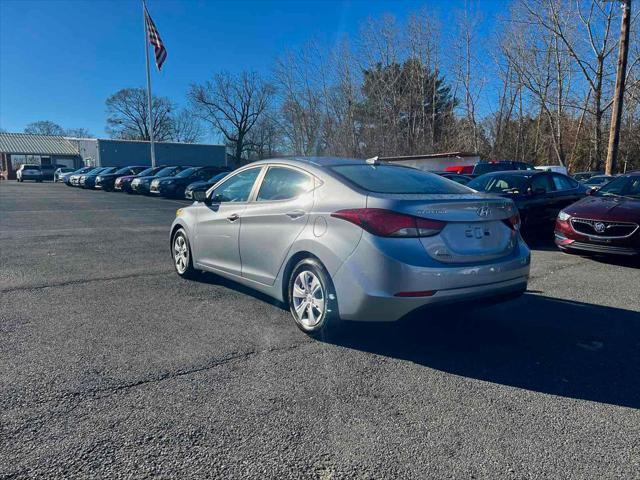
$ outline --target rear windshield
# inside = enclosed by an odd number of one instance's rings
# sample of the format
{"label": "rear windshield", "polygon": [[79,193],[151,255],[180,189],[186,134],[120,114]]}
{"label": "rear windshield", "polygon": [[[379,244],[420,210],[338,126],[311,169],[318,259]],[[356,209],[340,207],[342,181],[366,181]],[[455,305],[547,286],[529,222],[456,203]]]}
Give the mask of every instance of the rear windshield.
{"label": "rear windshield", "polygon": [[328,168],[348,181],[365,190],[378,193],[399,194],[464,194],[473,192],[464,186],[434,174],[411,168],[389,165],[375,165],[361,164],[359,165],[339,165]]}
{"label": "rear windshield", "polygon": [[39,170],[42,168],[38,165],[23,165],[23,170]]}

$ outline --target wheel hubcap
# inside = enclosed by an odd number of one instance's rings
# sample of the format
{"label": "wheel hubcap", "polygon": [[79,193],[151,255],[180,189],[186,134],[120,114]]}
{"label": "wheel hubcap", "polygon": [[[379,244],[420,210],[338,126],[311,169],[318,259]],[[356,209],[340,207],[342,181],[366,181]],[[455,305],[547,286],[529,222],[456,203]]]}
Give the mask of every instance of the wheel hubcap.
{"label": "wheel hubcap", "polygon": [[188,264],[188,249],[187,244],[185,239],[182,235],[178,235],[174,242],[174,259],[177,270],[181,274],[185,272],[187,268]]}
{"label": "wheel hubcap", "polygon": [[295,315],[300,323],[307,328],[311,328],[317,326],[321,319],[325,308],[325,300],[322,285],[314,273],[310,271],[303,271],[296,277],[293,287],[292,298]]}

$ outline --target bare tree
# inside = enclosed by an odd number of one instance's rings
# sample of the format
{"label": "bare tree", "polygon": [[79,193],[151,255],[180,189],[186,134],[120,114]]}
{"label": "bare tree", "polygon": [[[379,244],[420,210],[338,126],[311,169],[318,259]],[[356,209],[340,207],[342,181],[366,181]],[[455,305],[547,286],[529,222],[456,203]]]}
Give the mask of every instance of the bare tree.
{"label": "bare tree", "polygon": [[244,72],[237,76],[232,75],[226,72],[215,74],[212,80],[200,85],[196,84],[192,85],[188,96],[193,107],[198,116],[212,125],[214,129],[219,130],[233,147],[235,163],[241,164],[243,155],[247,150],[247,136],[269,106],[275,93],[273,87],[262,79],[256,72]]}
{"label": "bare tree", "polygon": [[65,134],[65,130],[59,125],[51,121],[44,120],[30,123],[25,127],[24,132],[30,134],[48,135],[52,135],[61,136]]}
{"label": "bare tree", "polygon": [[605,81],[610,77],[612,68],[611,55],[615,48],[615,40],[610,33],[615,11],[611,3],[601,0],[577,1],[574,8],[567,2],[560,0],[522,0],[522,4],[529,17],[522,22],[534,22],[540,27],[550,33],[558,44],[557,49],[561,46],[573,60],[574,64],[591,91],[592,104],[589,110],[593,117],[593,145],[594,153],[591,168],[598,169],[602,166],[603,156],[603,122],[605,113],[612,104],[605,99],[607,85]]}
{"label": "bare tree", "polygon": [[76,128],[66,129],[64,135],[68,137],[79,138],[92,138],[93,134],[88,131],[90,130],[80,127],[82,128]]}
{"label": "bare tree", "polygon": [[[141,88],[123,88],[106,99],[107,115],[107,126],[106,130],[112,138],[117,138],[131,140],[150,140],[150,130],[146,90]],[[167,141],[172,139],[172,114],[174,107],[171,101],[167,98],[154,96],[152,100],[153,118],[153,132],[155,141]]]}
{"label": "bare tree", "polygon": [[175,142],[190,143],[196,143],[202,140],[203,134],[203,129],[199,118],[187,109],[183,109],[173,116],[171,122],[171,140]]}
{"label": "bare tree", "polygon": [[477,61],[475,53],[475,46],[477,42],[478,19],[470,18],[466,9],[457,24],[459,37],[456,43],[456,63],[458,67],[456,71],[456,82],[461,88],[464,100],[462,104],[466,121],[466,125],[471,138],[462,138],[461,141],[467,144],[474,152],[478,152],[480,148],[480,135],[477,115],[478,103],[484,84],[480,66]]}
{"label": "bare tree", "polygon": [[324,70],[326,66],[325,60],[314,42],[310,42],[296,53],[288,52],[276,62],[274,75],[276,85],[280,94],[281,116],[281,125],[291,149],[294,154],[303,155],[318,155],[324,151],[324,131],[327,114],[326,95]]}

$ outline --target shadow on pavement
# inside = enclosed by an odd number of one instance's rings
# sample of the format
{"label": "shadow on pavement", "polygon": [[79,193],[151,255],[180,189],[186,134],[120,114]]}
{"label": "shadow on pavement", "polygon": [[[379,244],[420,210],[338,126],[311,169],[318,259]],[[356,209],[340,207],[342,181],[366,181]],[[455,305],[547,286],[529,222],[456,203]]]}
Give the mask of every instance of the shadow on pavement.
{"label": "shadow on pavement", "polygon": [[[640,408],[640,312],[547,297],[530,291],[518,299],[492,305],[488,304],[435,307],[415,312],[398,322],[383,323],[365,322],[342,322],[340,327],[319,337],[320,341],[352,349],[404,360],[457,375],[544,393],[636,408]],[[198,280],[232,289],[283,309],[287,307],[269,297],[244,286],[206,272]]]}
{"label": "shadow on pavement", "polygon": [[492,306],[424,310],[396,323],[344,322],[343,327],[320,339],[325,342],[353,349],[408,361],[457,375],[544,393],[636,408],[640,408],[640,312],[551,298],[527,293],[519,299]]}

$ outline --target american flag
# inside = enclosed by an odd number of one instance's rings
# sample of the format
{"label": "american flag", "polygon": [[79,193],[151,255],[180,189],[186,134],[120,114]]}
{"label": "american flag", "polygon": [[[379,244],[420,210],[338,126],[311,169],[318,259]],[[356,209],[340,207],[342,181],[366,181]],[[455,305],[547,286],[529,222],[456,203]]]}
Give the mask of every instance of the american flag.
{"label": "american flag", "polygon": [[158,70],[160,71],[167,57],[167,51],[159,35],[158,31],[145,5],[144,12],[145,10],[145,20],[150,43],[154,46],[155,59]]}

